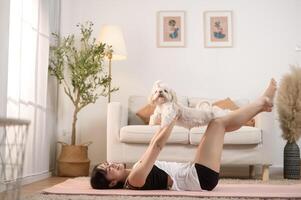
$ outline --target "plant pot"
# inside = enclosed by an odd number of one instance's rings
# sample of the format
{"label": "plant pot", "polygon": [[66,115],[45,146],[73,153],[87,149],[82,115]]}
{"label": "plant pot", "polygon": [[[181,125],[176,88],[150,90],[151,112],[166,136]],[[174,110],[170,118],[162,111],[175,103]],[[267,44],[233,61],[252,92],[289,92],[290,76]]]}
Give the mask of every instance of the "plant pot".
{"label": "plant pot", "polygon": [[284,172],[284,178],[291,179],[300,179],[300,151],[298,146],[296,142],[292,142],[292,143],[287,142],[284,149],[284,169],[283,174]]}
{"label": "plant pot", "polygon": [[90,161],[88,158],[88,146],[84,145],[72,145],[62,144],[62,147],[61,152],[57,161],[58,171],[58,176],[74,177],[81,176],[88,176],[89,174]]}

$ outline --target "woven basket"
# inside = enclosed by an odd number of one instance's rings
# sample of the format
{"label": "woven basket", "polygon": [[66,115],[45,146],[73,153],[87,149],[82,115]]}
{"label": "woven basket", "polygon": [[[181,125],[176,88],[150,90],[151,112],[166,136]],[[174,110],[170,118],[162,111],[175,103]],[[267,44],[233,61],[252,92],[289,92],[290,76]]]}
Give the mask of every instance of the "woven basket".
{"label": "woven basket", "polygon": [[88,145],[68,145],[64,143],[62,143],[62,147],[60,155],[57,161],[58,171],[58,176],[72,177],[83,176],[88,176],[89,174],[90,161],[88,158]]}

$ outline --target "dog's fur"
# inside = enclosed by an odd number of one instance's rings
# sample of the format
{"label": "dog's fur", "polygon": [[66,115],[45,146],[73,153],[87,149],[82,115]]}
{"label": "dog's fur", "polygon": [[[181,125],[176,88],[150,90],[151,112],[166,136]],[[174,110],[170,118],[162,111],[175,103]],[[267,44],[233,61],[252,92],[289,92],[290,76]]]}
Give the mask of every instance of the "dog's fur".
{"label": "dog's fur", "polygon": [[161,81],[156,81],[153,86],[153,88],[149,100],[150,103],[156,105],[156,108],[152,116],[151,114],[149,125],[154,125],[161,121],[161,128],[167,125],[177,116],[178,118],[176,122],[176,125],[182,126],[186,128],[190,128],[195,127],[206,125],[213,119],[217,117],[222,116],[228,113],[230,111],[225,111],[216,106],[212,106],[210,102],[206,101],[200,102],[197,104],[196,108],[192,108],[186,107],[178,103],[177,100],[176,93],[164,83]]}

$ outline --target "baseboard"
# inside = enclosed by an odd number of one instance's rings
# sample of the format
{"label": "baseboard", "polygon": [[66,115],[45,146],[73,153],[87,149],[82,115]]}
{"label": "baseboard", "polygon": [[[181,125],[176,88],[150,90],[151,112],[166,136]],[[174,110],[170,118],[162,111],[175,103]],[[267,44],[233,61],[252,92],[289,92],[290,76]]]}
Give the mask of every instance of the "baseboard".
{"label": "baseboard", "polygon": [[[21,185],[25,185],[35,182],[51,177],[52,173],[52,170],[49,171],[41,172],[40,173],[32,174],[24,176],[23,177],[21,181]],[[2,183],[0,186],[0,192],[2,192],[6,189],[4,185]]]}
{"label": "baseboard", "polygon": [[51,177],[52,173],[52,169],[51,171],[47,171],[38,173],[25,176],[22,179],[22,185],[30,184],[31,183],[45,179]]}
{"label": "baseboard", "polygon": [[283,173],[283,166],[281,165],[272,165],[270,168],[270,175],[275,175],[273,174],[278,175]]}

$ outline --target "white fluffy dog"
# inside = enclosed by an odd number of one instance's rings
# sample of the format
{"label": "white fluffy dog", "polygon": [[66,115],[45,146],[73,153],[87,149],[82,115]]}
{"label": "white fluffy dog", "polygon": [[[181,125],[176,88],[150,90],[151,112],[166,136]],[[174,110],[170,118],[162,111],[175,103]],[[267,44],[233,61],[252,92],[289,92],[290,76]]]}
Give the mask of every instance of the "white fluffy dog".
{"label": "white fluffy dog", "polygon": [[230,112],[228,110],[224,110],[216,106],[212,106],[210,102],[206,101],[199,102],[195,108],[189,108],[177,103],[176,93],[164,83],[161,81],[156,81],[153,86],[152,92],[149,101],[156,106],[154,113],[150,116],[150,120],[149,124],[154,125],[161,121],[161,127],[168,125],[177,115],[178,117],[176,124],[182,126],[186,128],[190,128],[195,127],[206,125],[213,119],[226,114]]}

